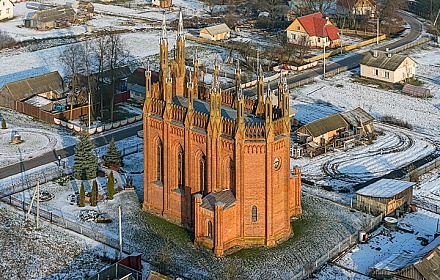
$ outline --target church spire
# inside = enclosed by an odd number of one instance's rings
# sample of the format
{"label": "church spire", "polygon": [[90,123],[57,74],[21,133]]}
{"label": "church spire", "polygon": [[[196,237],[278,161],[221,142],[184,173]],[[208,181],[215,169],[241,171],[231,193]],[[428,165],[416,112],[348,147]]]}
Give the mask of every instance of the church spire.
{"label": "church spire", "polygon": [[168,44],[166,28],[166,21],[165,12],[163,15],[162,29],[162,33],[160,39],[160,60],[159,79],[160,89],[161,87],[162,98],[165,98],[166,94],[166,82],[168,75],[169,68],[168,63]]}
{"label": "church spire", "polygon": [[168,38],[167,38],[166,21],[166,17],[164,12],[163,14],[162,27],[162,31],[160,39],[161,41],[161,45],[165,40],[166,42]]}
{"label": "church spire", "polygon": [[178,31],[178,38],[183,36],[184,35],[183,20],[182,12],[180,9],[179,14]]}

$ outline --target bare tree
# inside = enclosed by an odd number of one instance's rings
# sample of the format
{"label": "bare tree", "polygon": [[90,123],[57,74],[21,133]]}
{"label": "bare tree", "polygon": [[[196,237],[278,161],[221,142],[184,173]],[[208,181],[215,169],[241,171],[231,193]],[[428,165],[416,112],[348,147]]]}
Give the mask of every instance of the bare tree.
{"label": "bare tree", "polygon": [[103,76],[106,65],[108,50],[107,48],[108,40],[107,36],[100,36],[95,40],[95,44],[97,52],[98,67],[98,71],[96,79],[96,90],[94,91],[98,92],[99,90],[100,100],[100,117],[104,119],[103,102],[104,104],[103,92],[103,88],[104,78]]}
{"label": "bare tree", "polygon": [[302,11],[303,14],[307,14],[311,13],[320,12],[324,14],[326,14],[330,9],[336,2],[336,0],[302,0],[305,11]]}
{"label": "bare tree", "polygon": [[73,117],[73,107],[74,99],[76,96],[77,90],[76,77],[79,71],[81,63],[81,59],[83,56],[83,48],[77,43],[72,44],[68,45],[60,56],[60,59],[64,65],[67,73],[70,77],[71,84],[70,103],[70,119],[74,118]]}
{"label": "bare tree", "polygon": [[110,120],[113,121],[114,115],[114,98],[116,90],[116,70],[124,64],[125,64],[127,53],[123,45],[122,40],[119,34],[111,33],[113,34],[108,35],[108,43],[109,65],[110,75],[111,91],[110,96],[111,94],[110,101]]}
{"label": "bare tree", "polygon": [[377,13],[380,20],[381,24],[383,24],[386,29],[386,33],[391,33],[391,28],[397,24],[395,24],[399,19],[400,21],[400,17],[397,12],[406,8],[407,4],[406,0],[381,0],[377,2]]}

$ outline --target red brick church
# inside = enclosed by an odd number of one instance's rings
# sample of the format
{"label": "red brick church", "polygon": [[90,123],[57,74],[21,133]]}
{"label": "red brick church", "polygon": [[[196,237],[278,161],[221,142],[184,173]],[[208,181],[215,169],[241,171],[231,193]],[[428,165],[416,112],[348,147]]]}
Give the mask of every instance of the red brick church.
{"label": "red brick church", "polygon": [[164,17],[160,42],[160,60],[159,81],[152,84],[150,68],[146,72],[146,93],[143,124],[144,138],[144,209],[184,227],[195,230],[195,243],[200,243],[209,248],[219,257],[229,248],[251,244],[273,246],[278,242],[288,238],[292,233],[290,225],[291,217],[301,214],[300,191],[300,168],[291,169],[289,153],[290,143],[289,99],[286,82],[280,82],[277,92],[276,107],[264,90],[263,74],[260,67],[257,99],[243,96],[240,85],[241,72],[238,65],[236,72],[236,92],[222,92],[219,86],[219,69],[216,63],[211,87],[198,83],[199,63],[196,56],[193,62],[193,71],[187,71],[185,63],[185,40],[182,17],[180,13],[174,59],[168,59],[169,50]]}

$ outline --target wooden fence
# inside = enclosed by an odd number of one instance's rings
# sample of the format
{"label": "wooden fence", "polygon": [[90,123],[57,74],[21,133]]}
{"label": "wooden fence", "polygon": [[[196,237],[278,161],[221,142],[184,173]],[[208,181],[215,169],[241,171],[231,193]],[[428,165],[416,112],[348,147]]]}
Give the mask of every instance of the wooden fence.
{"label": "wooden fence", "polygon": [[[344,52],[345,52],[362,47],[371,44],[375,43],[377,40],[377,38],[371,38],[373,39],[366,40],[355,44],[347,45],[342,48]],[[327,58],[334,55],[340,54],[341,52],[340,48],[325,53],[325,59],[326,58]],[[324,55],[324,54],[320,54],[315,56],[308,59],[308,61],[318,61],[323,59]],[[382,35],[380,36],[379,37],[379,41],[386,39],[386,35]]]}
{"label": "wooden fence", "polygon": [[[294,275],[291,279],[303,279],[311,276],[312,273],[320,268],[324,265],[330,260],[334,259],[334,258],[348,249],[352,246],[358,243],[359,239],[359,230],[346,238],[337,244],[337,245],[315,260],[302,268],[299,272]],[[369,222],[368,226],[369,227],[365,230],[369,232],[373,230],[383,221],[384,215],[380,214]]]}

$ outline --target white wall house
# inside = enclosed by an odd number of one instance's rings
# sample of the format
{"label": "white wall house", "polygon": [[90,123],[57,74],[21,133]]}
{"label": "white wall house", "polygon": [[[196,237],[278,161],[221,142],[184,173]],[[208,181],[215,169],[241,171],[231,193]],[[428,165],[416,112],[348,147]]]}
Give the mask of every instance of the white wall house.
{"label": "white wall house", "polygon": [[0,0],[0,21],[3,20],[13,18],[13,7],[14,7],[13,3],[8,0]]}
{"label": "white wall house", "polygon": [[374,79],[392,83],[396,83],[404,81],[411,78],[415,77],[416,66],[416,62],[412,59],[406,56],[402,55],[384,52],[374,50],[367,53],[360,62],[360,75],[363,77],[372,78]]}

